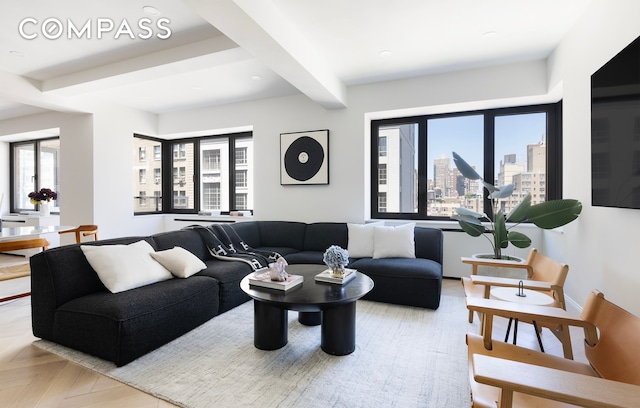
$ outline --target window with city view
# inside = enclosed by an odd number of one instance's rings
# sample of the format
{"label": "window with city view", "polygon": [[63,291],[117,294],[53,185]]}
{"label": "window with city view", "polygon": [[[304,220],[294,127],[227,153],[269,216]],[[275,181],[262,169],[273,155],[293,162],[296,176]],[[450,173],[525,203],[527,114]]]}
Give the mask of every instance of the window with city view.
{"label": "window with city view", "polygon": [[[134,198],[136,213],[164,212],[199,213],[226,212],[240,210],[251,210],[253,205],[252,137],[250,133],[235,134],[176,140],[163,140],[135,135],[134,161],[135,165],[134,190],[139,193]],[[154,151],[154,160],[150,162],[148,152]],[[148,177],[153,173],[154,190]],[[169,153],[168,158],[162,155],[163,148]]]}
{"label": "window with city view", "polygon": [[520,202],[525,195],[531,194],[533,204],[561,197],[560,173],[561,165],[559,124],[561,103],[554,104],[381,120],[372,122],[372,166],[372,198],[371,209],[373,218],[444,219],[454,215],[456,207],[465,207],[475,211],[490,214],[488,199],[483,196],[483,187],[479,182],[466,179],[458,172],[453,162],[452,152],[456,152],[488,180],[495,180],[497,185],[514,184],[515,191],[512,196],[501,201],[502,209],[507,212]]}

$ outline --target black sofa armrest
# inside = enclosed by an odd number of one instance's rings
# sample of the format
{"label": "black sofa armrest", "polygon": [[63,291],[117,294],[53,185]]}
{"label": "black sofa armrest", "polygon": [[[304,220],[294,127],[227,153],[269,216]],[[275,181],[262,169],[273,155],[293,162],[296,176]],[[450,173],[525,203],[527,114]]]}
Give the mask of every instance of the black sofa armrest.
{"label": "black sofa armrest", "polygon": [[422,227],[415,227],[414,233],[415,249],[415,253],[418,258],[430,259],[443,265],[443,235],[442,230],[436,228]]}

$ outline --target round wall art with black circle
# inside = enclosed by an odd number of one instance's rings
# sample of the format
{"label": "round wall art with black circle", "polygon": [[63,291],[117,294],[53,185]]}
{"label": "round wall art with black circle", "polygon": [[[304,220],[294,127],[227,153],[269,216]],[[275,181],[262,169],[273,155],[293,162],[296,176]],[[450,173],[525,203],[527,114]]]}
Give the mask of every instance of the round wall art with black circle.
{"label": "round wall art with black circle", "polygon": [[318,130],[320,131],[302,132],[281,134],[281,185],[306,184],[329,184],[328,169],[328,130]]}

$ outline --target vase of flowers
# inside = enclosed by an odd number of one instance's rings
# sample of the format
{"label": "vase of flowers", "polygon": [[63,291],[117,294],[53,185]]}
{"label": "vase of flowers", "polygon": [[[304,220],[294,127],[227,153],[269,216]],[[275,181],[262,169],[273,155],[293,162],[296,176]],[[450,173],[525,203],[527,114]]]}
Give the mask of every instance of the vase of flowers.
{"label": "vase of flowers", "polygon": [[324,254],[323,261],[332,271],[332,276],[336,278],[340,278],[344,276],[345,272],[345,266],[349,263],[349,259],[348,252],[344,249],[336,245],[332,245],[326,250]]}
{"label": "vase of flowers", "polygon": [[49,188],[43,188],[36,192],[32,192],[28,194],[30,201],[33,205],[39,205],[40,213],[41,216],[49,216],[50,212],[49,201],[57,199],[57,193]]}

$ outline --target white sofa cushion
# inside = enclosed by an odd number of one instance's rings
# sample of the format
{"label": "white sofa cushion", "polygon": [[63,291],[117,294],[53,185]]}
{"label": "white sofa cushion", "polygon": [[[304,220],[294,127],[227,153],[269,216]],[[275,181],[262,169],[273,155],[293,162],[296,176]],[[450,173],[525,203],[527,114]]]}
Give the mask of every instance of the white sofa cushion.
{"label": "white sofa cushion", "polygon": [[347,250],[350,257],[355,258],[373,257],[374,251],[374,226],[383,226],[384,222],[375,222],[377,223],[359,224],[347,223],[348,231],[348,245]]}
{"label": "white sofa cushion", "polygon": [[409,223],[397,227],[391,226],[374,226],[374,249],[373,258],[415,258],[415,250],[414,231],[415,223]]}
{"label": "white sofa cushion", "polygon": [[101,281],[110,292],[116,293],[173,278],[173,274],[149,255],[155,251],[148,242],[142,240],[135,243],[127,245],[81,245],[82,250],[89,263],[96,272]]}
{"label": "white sofa cushion", "polygon": [[151,253],[152,257],[167,269],[175,276],[181,278],[187,278],[200,271],[206,268],[206,264],[191,252],[181,247],[177,246],[174,248],[162,251]]}

